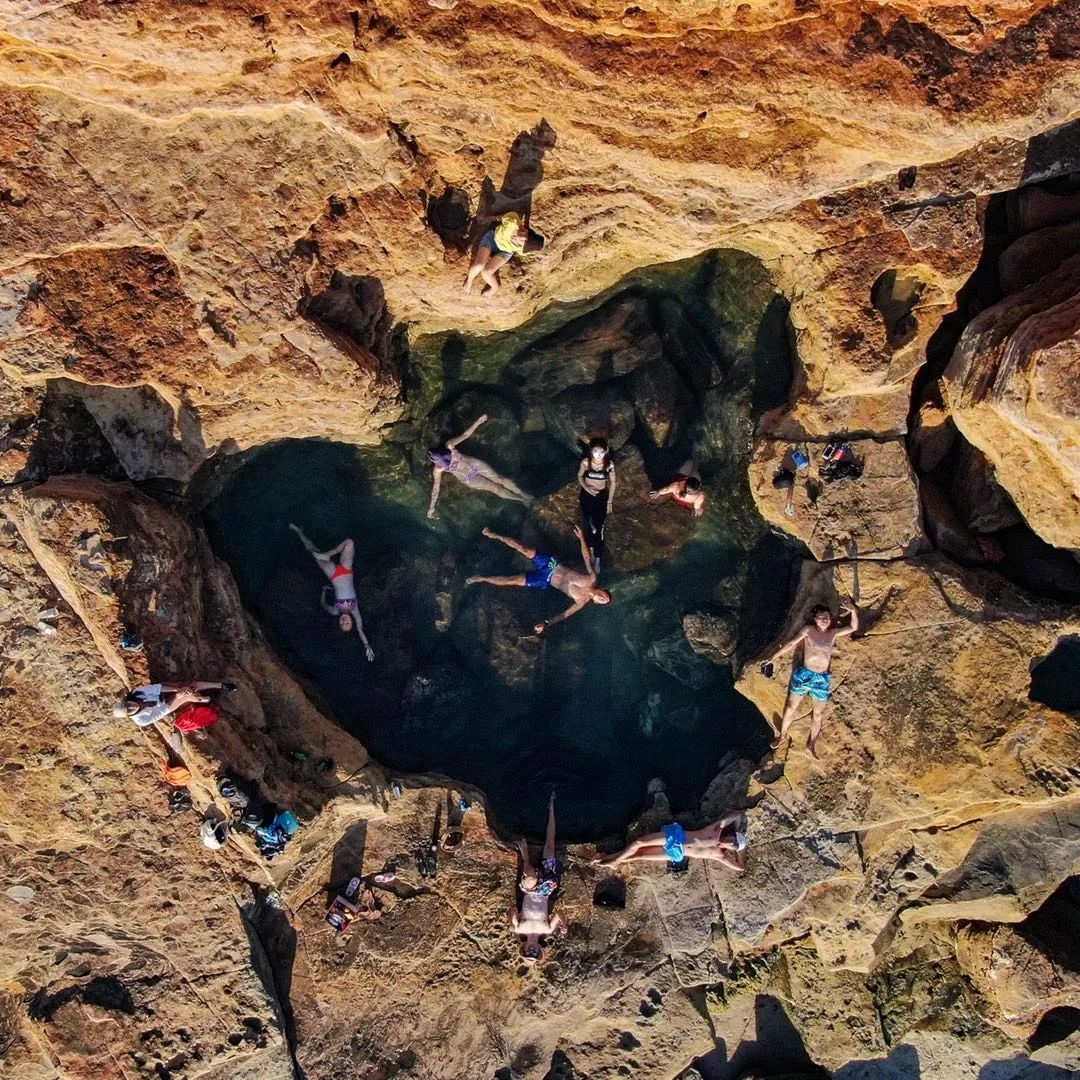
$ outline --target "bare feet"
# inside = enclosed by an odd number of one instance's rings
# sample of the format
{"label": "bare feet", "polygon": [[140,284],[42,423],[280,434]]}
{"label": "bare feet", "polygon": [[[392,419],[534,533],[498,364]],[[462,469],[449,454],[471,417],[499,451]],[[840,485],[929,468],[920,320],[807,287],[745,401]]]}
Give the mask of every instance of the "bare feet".
{"label": "bare feet", "polygon": [[482,530],[482,535],[487,538],[494,538],[495,536],[494,532],[490,528],[485,526]]}
{"label": "bare feet", "polygon": [[820,760],[819,756],[816,750],[816,738],[809,738],[806,745],[809,752],[816,760]]}
{"label": "bare feet", "polygon": [[465,582],[466,585],[472,585],[478,583],[481,579],[478,577],[472,576],[467,578]]}
{"label": "bare feet", "polygon": [[771,749],[775,750],[779,750],[785,747],[790,740],[788,736],[782,736],[778,735],[770,744]]}
{"label": "bare feet", "polygon": [[471,293],[474,280],[472,277],[468,277],[463,285],[463,291],[467,294]]}

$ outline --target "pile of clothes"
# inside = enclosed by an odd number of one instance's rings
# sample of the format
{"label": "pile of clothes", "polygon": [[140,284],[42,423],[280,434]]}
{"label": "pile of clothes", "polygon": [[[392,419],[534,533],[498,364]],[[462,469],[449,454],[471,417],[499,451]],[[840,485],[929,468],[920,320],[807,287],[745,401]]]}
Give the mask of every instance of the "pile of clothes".
{"label": "pile of clothes", "polygon": [[263,799],[254,783],[224,773],[218,778],[217,787],[219,793],[232,809],[233,828],[251,834],[260,852],[269,861],[281,853],[294,835],[299,831],[300,823],[291,811],[281,809],[275,804]]}

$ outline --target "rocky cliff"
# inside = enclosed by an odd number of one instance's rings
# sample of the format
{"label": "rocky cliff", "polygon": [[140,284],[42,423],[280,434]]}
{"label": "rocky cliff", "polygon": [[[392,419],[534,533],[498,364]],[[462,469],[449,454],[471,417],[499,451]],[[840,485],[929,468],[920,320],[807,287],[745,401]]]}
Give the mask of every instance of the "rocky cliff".
{"label": "rocky cliff", "polygon": [[[1032,667],[1068,656],[1080,631],[1076,275],[1080,8],[1074,1],[929,5],[803,2],[586,4],[397,0],[374,4],[9,3],[0,40],[0,427],[2,599],[0,1074],[27,1077],[581,1077],[737,1076],[761,1066],[890,1077],[1058,1076],[1078,1067],[1076,946],[1060,929],[1078,921],[1079,729],[1067,694],[1035,692]],[[837,653],[835,698],[817,762],[803,751],[721,762],[698,816],[748,807],[751,842],[747,874],[634,872],[623,908],[595,907],[591,849],[574,850],[559,904],[569,931],[538,968],[522,968],[505,927],[516,857],[485,820],[480,793],[437,877],[380,891],[381,917],[339,938],[321,921],[326,902],[356,869],[408,863],[453,781],[418,777],[396,798],[385,773],[275,657],[184,497],[219,483],[238,451],[300,436],[374,445],[411,414],[411,347],[423,334],[509,330],[546,311],[603,294],[631,271],[722,247],[755,255],[786,300],[798,366],[789,400],[758,419],[748,485],[764,520],[805,543],[808,555],[789,607],[792,628],[813,601],[855,597],[864,628]],[[211,853],[198,842],[196,814],[169,812],[160,737],[107,714],[125,685],[203,674],[237,682],[220,724],[181,743],[197,814],[220,802],[213,780],[224,764],[302,818],[301,836],[269,865],[244,836]],[[506,269],[497,298],[465,297],[460,287],[481,216],[529,207],[545,251]],[[691,646],[726,665],[735,650],[729,623],[700,615],[686,626]],[[784,687],[738,655],[739,689],[769,718],[782,707]],[[863,472],[859,480],[823,481],[819,450],[830,437],[846,438]],[[813,458],[790,494],[772,483],[794,445]],[[556,427],[577,405],[544,401]],[[141,654],[118,646],[131,627],[143,636]],[[662,792],[638,825],[664,821]]]}

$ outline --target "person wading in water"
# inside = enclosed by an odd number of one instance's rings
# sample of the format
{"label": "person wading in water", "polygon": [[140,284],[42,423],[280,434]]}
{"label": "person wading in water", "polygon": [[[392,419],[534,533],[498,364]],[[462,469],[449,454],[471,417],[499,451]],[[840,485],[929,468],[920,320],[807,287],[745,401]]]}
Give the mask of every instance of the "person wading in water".
{"label": "person wading in water", "polygon": [[612,507],[615,491],[615,468],[605,439],[597,437],[590,440],[587,454],[581,462],[578,472],[578,481],[581,489],[580,502],[585,539],[592,556],[592,565],[596,573],[599,573],[604,537],[605,520]]}

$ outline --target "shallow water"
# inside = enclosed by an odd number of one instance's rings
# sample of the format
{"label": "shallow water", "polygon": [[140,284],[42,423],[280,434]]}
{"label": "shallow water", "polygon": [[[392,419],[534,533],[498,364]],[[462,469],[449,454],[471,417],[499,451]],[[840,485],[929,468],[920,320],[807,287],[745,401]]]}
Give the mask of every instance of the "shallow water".
{"label": "shallow water", "polygon": [[[750,655],[775,632],[786,610],[799,550],[767,530],[752,505],[745,479],[752,414],[783,399],[791,374],[785,311],[756,263],[741,254],[714,255],[639,275],[607,297],[545,314],[520,331],[475,340],[446,335],[414,344],[408,380],[411,417],[375,449],[315,441],[284,442],[247,456],[206,509],[213,544],[233,567],[242,595],[290,666],[383,763],[401,771],[439,773],[482,788],[500,827],[539,834],[550,788],[558,790],[560,837],[584,841],[619,832],[643,805],[649,779],[662,778],[674,812],[692,812],[725,752],[760,756],[769,733],[757,710],[733,690],[731,668],[695,655],[683,637],[681,618],[688,611],[726,612],[737,626],[739,653]],[[562,593],[463,585],[469,573],[521,573],[525,560],[479,535],[485,523],[579,566],[580,556],[568,526],[577,513],[574,409],[584,401],[590,425],[609,423],[630,436],[616,457],[620,486],[601,581],[615,599],[607,608],[592,607],[538,639],[530,627],[568,605]],[[445,480],[436,523],[425,518],[431,483],[423,449],[462,428],[483,410],[493,418],[464,450],[488,460],[539,497],[532,511]],[[346,638],[317,604],[324,577],[287,527],[294,520],[323,548],[353,535],[360,606],[377,660],[366,663],[355,635]],[[693,448],[713,500],[701,521],[670,505],[657,509],[644,503],[648,480],[664,482]],[[589,351],[594,332],[613,348]],[[648,384],[629,369],[652,365]]]}

